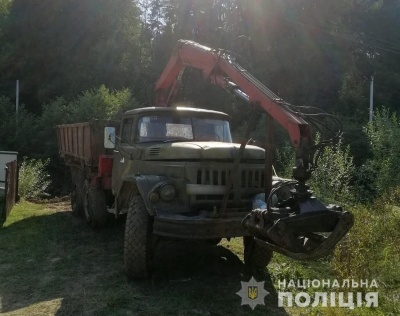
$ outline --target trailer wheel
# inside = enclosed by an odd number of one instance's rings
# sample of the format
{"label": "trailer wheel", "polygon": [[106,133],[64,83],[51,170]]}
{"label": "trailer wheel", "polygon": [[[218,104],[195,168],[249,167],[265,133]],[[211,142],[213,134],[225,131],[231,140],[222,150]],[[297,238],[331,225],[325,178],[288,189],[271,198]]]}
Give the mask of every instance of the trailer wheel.
{"label": "trailer wheel", "polygon": [[141,196],[135,196],[131,199],[126,220],[125,230],[124,251],[124,259],[126,272],[129,278],[149,278],[153,269],[153,256],[154,252],[152,227],[153,223],[153,218],[148,214]]}
{"label": "trailer wheel", "polygon": [[83,172],[77,168],[71,168],[71,208],[74,215],[79,216],[83,213],[84,207],[84,193],[83,195],[84,177]]}
{"label": "trailer wheel", "polygon": [[108,214],[106,206],[105,192],[101,189],[95,188],[90,186],[89,182],[86,179],[84,187],[84,211],[87,223],[94,229],[102,228],[106,225]]}
{"label": "trailer wheel", "polygon": [[273,256],[273,251],[267,248],[262,247],[258,244],[256,242],[252,236],[243,236],[244,252],[244,260],[245,264],[251,267],[258,269],[264,268],[268,265],[271,260]]}

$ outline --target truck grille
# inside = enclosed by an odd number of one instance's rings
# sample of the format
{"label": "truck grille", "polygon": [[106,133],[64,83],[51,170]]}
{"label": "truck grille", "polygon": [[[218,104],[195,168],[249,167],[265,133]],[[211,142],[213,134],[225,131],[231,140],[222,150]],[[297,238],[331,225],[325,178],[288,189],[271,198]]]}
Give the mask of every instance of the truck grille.
{"label": "truck grille", "polygon": [[[226,185],[228,182],[230,171],[224,170],[212,170],[202,169],[197,171],[196,184],[207,185]],[[264,170],[258,170],[254,169],[252,170],[243,170],[239,171],[239,178],[240,188],[264,188]]]}
{"label": "truck grille", "polygon": [[[238,179],[233,184],[233,191],[229,194],[228,201],[234,205],[239,206],[239,200],[242,204],[248,202],[254,194],[261,192],[264,185],[264,169],[245,169],[243,170],[239,170]],[[196,175],[196,184],[203,185],[211,185],[222,186],[227,185],[230,174],[230,170],[198,169]],[[200,194],[193,196],[193,202],[202,203],[218,203],[222,202],[224,195],[204,195]]]}
{"label": "truck grille", "polygon": [[226,185],[226,184],[228,180],[228,175],[229,175],[227,171],[218,170],[198,170],[197,173],[197,179],[196,184],[209,185]]}
{"label": "truck grille", "polygon": [[160,152],[161,148],[159,147],[153,147],[149,149],[148,154],[150,156],[158,156]]}
{"label": "truck grille", "polygon": [[[209,161],[200,163],[194,162],[187,162],[185,165],[185,175],[189,184],[201,186],[213,186],[220,187],[214,191],[207,191],[207,188],[204,188],[207,193],[189,194],[191,207],[197,207],[200,209],[211,210],[215,207],[219,208],[224,197],[221,190],[222,186],[227,186],[230,174],[233,167],[233,163]],[[264,191],[264,163],[240,163],[237,178],[234,182],[230,193],[228,197],[228,209],[232,210],[237,209],[244,210],[251,205],[251,200],[254,195]]]}

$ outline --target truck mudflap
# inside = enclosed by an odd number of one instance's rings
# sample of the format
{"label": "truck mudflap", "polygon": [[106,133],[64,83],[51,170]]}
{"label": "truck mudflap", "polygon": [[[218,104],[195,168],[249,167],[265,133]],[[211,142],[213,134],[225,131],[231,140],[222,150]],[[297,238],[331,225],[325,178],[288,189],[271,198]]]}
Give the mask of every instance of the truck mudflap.
{"label": "truck mudflap", "polygon": [[273,208],[269,210],[257,209],[250,212],[242,221],[242,226],[250,235],[254,236],[256,242],[261,246],[297,260],[309,260],[321,258],[329,254],[340,240],[346,235],[353,225],[354,221],[353,215],[347,211],[343,211],[341,207],[333,205],[326,206],[314,198],[301,200],[297,205],[295,212],[292,208]]}

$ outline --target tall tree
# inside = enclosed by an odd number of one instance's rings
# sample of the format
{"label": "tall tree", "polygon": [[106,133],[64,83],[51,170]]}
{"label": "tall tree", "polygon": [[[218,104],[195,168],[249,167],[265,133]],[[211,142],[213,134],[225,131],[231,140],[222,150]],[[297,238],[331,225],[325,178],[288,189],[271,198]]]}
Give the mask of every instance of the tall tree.
{"label": "tall tree", "polygon": [[3,31],[6,44],[3,48],[2,55],[4,59],[1,65],[1,83],[2,89],[7,91],[16,79],[20,79],[22,96],[30,110],[37,110],[39,105],[56,96],[62,95],[68,97],[76,96],[80,91],[104,84],[114,88],[121,88],[127,84],[136,61],[138,45],[138,10],[134,2],[127,0],[44,0],[39,2],[31,0],[14,0]]}

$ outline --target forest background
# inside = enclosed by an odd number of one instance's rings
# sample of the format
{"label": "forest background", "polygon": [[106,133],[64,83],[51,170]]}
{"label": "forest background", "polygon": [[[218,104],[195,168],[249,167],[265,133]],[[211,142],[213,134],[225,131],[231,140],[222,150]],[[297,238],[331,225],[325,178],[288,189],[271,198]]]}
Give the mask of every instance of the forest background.
{"label": "forest background", "polygon": [[[51,159],[48,168],[53,180],[52,194],[57,194],[59,187],[57,180],[62,169],[58,156],[55,134],[55,125],[63,123],[85,121],[94,118],[118,118],[125,109],[152,105],[154,85],[166,64],[178,39],[190,39],[215,48],[222,48],[233,52],[239,62],[280,97],[293,104],[317,107],[340,116],[344,126],[343,145],[349,145],[354,164],[364,170],[357,179],[366,189],[363,199],[378,192],[377,183],[368,183],[382,170],[368,162],[374,155],[368,136],[365,132],[369,116],[369,97],[370,79],[374,76],[374,103],[376,109],[385,109],[386,120],[395,114],[400,100],[400,36],[397,31],[400,27],[400,5],[398,1],[368,1],[350,0],[328,1],[304,0],[300,1],[190,0],[44,0],[39,2],[31,0],[0,0],[0,150],[16,150],[22,158]],[[201,75],[195,71],[187,71],[178,99],[199,107],[225,111],[232,116],[233,134],[239,139],[251,113],[244,104],[204,80],[199,80]],[[283,148],[288,139],[284,130],[276,132],[276,148]],[[15,104],[17,79],[20,86],[20,108],[16,119]],[[260,122],[253,138],[264,140],[264,123]],[[284,165],[276,157],[278,170]]]}

